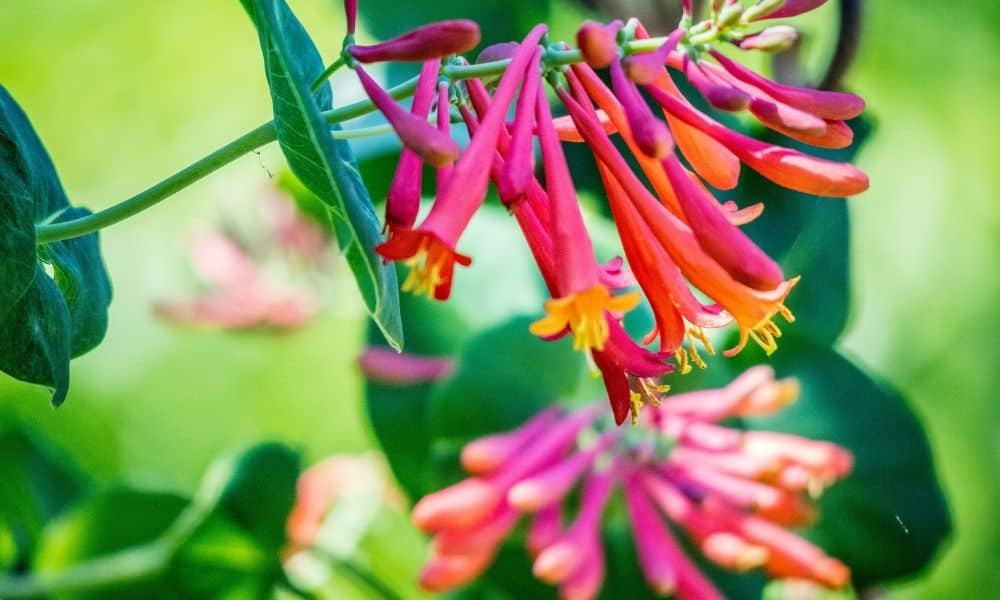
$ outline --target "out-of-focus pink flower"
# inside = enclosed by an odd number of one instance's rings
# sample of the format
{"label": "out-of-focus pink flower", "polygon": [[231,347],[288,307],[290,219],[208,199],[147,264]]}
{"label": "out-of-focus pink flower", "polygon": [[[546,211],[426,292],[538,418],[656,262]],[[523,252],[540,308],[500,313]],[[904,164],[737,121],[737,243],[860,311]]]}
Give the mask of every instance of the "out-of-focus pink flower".
{"label": "out-of-focus pink flower", "polygon": [[[519,514],[534,514],[526,539],[536,578],[560,587],[560,597],[586,599],[597,597],[604,577],[604,558],[601,546],[601,513],[615,489],[622,485],[641,569],[653,591],[692,600],[723,598],[665,524],[670,520],[709,561],[738,572],[761,568],[773,577],[806,579],[824,587],[845,587],[850,577],[847,567],[789,529],[817,518],[812,499],[852,470],[852,454],[835,444],[782,433],[737,430],[718,424],[724,419],[773,413],[794,399],[799,389],[794,380],[775,380],[772,368],[760,366],[747,371],[724,388],[663,397],[654,389],[644,389],[648,406],[637,417],[639,425],[633,432],[610,428],[593,406],[568,413],[550,407],[517,429],[472,441],[462,452],[462,462],[475,476],[422,498],[413,509],[413,522],[433,536],[432,553],[420,581],[426,589],[440,592],[464,586],[488,568],[502,541],[517,524]],[[564,506],[573,489],[582,486],[576,514],[563,525]]]}
{"label": "out-of-focus pink flower", "polygon": [[297,485],[295,502],[286,522],[287,547],[286,554],[291,554],[314,545],[328,513],[338,500],[353,497],[367,497],[373,495],[378,498],[388,507],[398,508],[401,504],[399,493],[392,485],[384,465],[373,455],[333,455],[310,467],[300,475]]}
{"label": "out-of-focus pink flower", "polygon": [[276,190],[269,190],[264,199],[257,230],[243,240],[237,238],[236,227],[224,227],[219,230],[204,230],[195,237],[191,250],[191,263],[194,271],[207,288],[203,294],[186,300],[160,300],[153,305],[158,317],[176,324],[227,329],[261,328],[282,330],[296,328],[308,322],[321,307],[320,290],[311,276],[322,270],[330,242],[326,234],[314,223],[301,213],[292,200]]}

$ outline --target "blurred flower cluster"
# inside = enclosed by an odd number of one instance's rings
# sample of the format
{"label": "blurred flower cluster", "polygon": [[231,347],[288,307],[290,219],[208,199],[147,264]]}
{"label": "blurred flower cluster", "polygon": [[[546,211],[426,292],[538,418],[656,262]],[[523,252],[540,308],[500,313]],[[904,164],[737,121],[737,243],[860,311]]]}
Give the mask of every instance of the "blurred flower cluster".
{"label": "blurred flower cluster", "polygon": [[[447,300],[457,265],[469,266],[472,259],[457,250],[462,234],[485,199],[491,181],[520,228],[552,297],[531,332],[547,340],[569,335],[603,375],[616,419],[620,424],[635,407],[630,397],[672,371],[706,366],[701,353],[715,353],[705,330],[736,324],[740,341],[725,354],[736,354],[752,339],[770,355],[782,333],[775,318],[794,319],[784,302],[799,278],[789,276],[739,228],[762,214],[762,203],[743,207],[717,198],[715,190],[733,190],[744,165],[785,188],[819,196],[846,197],[866,191],[869,178],[850,164],[834,162],[745,136],[696,108],[681,92],[673,78],[687,82],[714,110],[751,113],[759,122],[791,139],[825,149],[850,146],[854,135],[846,122],[863,112],[864,102],[853,94],[796,87],[774,82],[737,63],[719,50],[723,45],[745,50],[778,50],[794,41],[796,31],[787,25],[760,26],[758,22],[805,13],[824,2],[764,1],[752,5],[718,0],[710,3],[708,17],[699,21],[687,1],[679,27],[663,38],[651,38],[640,21],[587,22],[577,31],[577,49],[550,40],[545,25],[536,26],[521,42],[486,47],[474,66],[454,55],[478,44],[478,27],[470,21],[445,21],[424,26],[392,40],[362,47],[349,35],[342,59],[352,65],[369,97],[393,127],[405,146],[387,197],[386,224],[390,238],[376,249],[386,260],[403,262],[411,268],[402,289]],[[592,152],[625,257],[598,263],[561,142],[583,142]],[[409,112],[404,109],[364,71],[362,62],[424,61]],[[620,319],[645,298],[655,316],[655,327],[639,343],[626,333]],[[435,169],[436,195],[425,218],[418,224],[424,163]],[[451,137],[452,107],[471,135],[469,145],[461,150]],[[552,87],[567,115],[555,118],[543,85]],[[499,64],[503,72],[496,82],[480,74]],[[623,155],[614,138],[619,137],[630,156]],[[544,173],[536,177],[536,161]]]}
{"label": "blurred flower cluster", "polygon": [[329,253],[332,238],[315,221],[301,210],[288,192],[276,186],[268,185],[248,208],[245,203],[224,206],[218,225],[198,231],[194,234],[190,251],[190,265],[204,285],[202,292],[190,298],[158,301],[154,308],[159,317],[176,324],[227,329],[258,329],[285,330],[303,325],[313,317],[322,305],[322,274],[330,268]]}
{"label": "blurred flower cluster", "polygon": [[[614,490],[621,485],[639,564],[649,586],[658,594],[701,600],[723,597],[692,559],[663,519],[670,521],[707,560],[738,573],[762,567],[770,577],[807,580],[832,588],[845,587],[851,578],[846,566],[788,529],[810,523],[817,514],[810,500],[852,470],[852,454],[835,444],[771,431],[746,431],[723,425],[720,420],[771,414],[797,399],[799,389],[796,380],[775,380],[772,368],[758,365],[742,374],[725,387],[663,397],[654,390],[645,390],[654,406],[643,412],[636,428],[612,428],[597,404],[571,411],[553,406],[514,430],[474,440],[463,448],[460,461],[471,477],[421,499],[412,510],[413,521],[432,536],[432,554],[421,575],[421,584],[430,591],[445,591],[466,585],[488,569],[498,549],[524,515],[532,515],[525,538],[536,578],[559,587],[560,598],[593,599],[600,592],[605,574],[601,515],[622,507],[612,502]],[[577,507],[569,523],[564,522],[568,507]]]}

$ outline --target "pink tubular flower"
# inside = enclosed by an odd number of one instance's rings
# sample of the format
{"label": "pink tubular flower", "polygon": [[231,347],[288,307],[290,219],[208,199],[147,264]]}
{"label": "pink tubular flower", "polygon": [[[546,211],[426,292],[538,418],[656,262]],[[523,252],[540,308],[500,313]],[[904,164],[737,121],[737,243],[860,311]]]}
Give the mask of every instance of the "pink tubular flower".
{"label": "pink tubular flower", "polygon": [[594,68],[605,68],[617,60],[618,47],[615,37],[617,31],[621,26],[621,22],[608,26],[588,20],[578,30],[576,36],[577,44],[587,64]]}
{"label": "pink tubular flower", "polygon": [[355,60],[364,63],[370,63],[394,61],[408,61],[421,62],[471,50],[478,44],[481,38],[478,25],[473,21],[461,19],[436,22],[418,28],[392,39],[371,45],[350,45],[347,50]]}
{"label": "pink tubular flower", "polygon": [[[559,588],[561,597],[588,600],[599,594],[604,574],[604,558],[601,546],[601,515],[616,487],[622,485],[640,567],[650,587],[658,594],[674,594],[680,599],[703,600],[723,597],[687,554],[663,519],[671,521],[708,560],[738,573],[762,567],[770,576],[803,579],[834,588],[844,587],[851,577],[846,566],[786,528],[804,524],[817,516],[810,500],[851,471],[851,454],[836,445],[781,433],[736,430],[716,424],[719,420],[774,412],[792,400],[798,388],[792,380],[776,380],[770,367],[753,367],[724,388],[660,398],[655,390],[645,389],[656,401],[641,413],[637,430],[627,433],[606,427],[591,408],[568,414],[551,407],[516,430],[473,441],[463,452],[463,462],[474,466],[475,476],[422,499],[412,512],[417,525],[436,536],[421,580],[426,590],[447,591],[467,584],[486,569],[506,535],[516,526],[519,514],[533,514],[526,539],[536,577]],[[579,507],[567,526],[562,525],[563,508],[572,489],[580,486]]]}
{"label": "pink tubular flower", "polygon": [[370,347],[363,352],[358,360],[358,365],[368,380],[391,385],[410,385],[447,378],[454,372],[454,362],[451,358],[437,357],[426,357],[403,353],[399,353],[391,349],[379,347]]}
{"label": "pink tubular flower", "polygon": [[540,336],[553,336],[569,328],[574,336],[574,348],[581,350],[603,350],[609,334],[607,313],[618,316],[635,307],[641,298],[635,292],[615,297],[598,279],[598,269],[590,239],[583,222],[572,181],[552,121],[547,100],[538,96],[537,115],[552,223],[559,297],[547,302],[545,308],[547,316],[531,325],[532,332]]}
{"label": "pink tubular flower", "polygon": [[[395,174],[387,194],[386,211],[386,226],[389,230],[400,228],[411,228],[415,223],[419,209],[421,193],[423,158],[408,147],[403,147]],[[437,59],[425,62],[422,68],[414,95],[411,115],[426,122],[434,95],[440,63]],[[442,132],[444,137],[448,137],[448,132]]]}
{"label": "pink tubular flower", "polygon": [[788,18],[800,15],[811,11],[825,4],[828,0],[785,0],[774,10],[766,13],[759,18],[764,19],[769,19]]}
{"label": "pink tubular flower", "polygon": [[347,33],[350,35],[354,35],[356,28],[358,5],[357,0],[345,0],[344,5],[346,21],[347,21]]}

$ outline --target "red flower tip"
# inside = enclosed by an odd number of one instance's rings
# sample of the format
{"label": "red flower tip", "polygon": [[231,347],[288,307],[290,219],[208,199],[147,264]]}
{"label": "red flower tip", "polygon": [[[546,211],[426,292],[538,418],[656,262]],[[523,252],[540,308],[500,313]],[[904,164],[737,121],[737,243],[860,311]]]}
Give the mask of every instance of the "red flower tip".
{"label": "red flower tip", "polygon": [[596,22],[587,20],[576,33],[577,45],[588,65],[594,68],[602,68],[610,66],[618,57],[618,46],[615,38],[617,30],[620,26],[620,22],[612,29]]}
{"label": "red flower tip", "polygon": [[397,61],[423,61],[468,51],[480,43],[481,35],[478,25],[470,20],[459,19],[441,21],[422,26],[392,39],[370,45],[351,45],[348,50],[352,57],[359,62],[366,63]]}

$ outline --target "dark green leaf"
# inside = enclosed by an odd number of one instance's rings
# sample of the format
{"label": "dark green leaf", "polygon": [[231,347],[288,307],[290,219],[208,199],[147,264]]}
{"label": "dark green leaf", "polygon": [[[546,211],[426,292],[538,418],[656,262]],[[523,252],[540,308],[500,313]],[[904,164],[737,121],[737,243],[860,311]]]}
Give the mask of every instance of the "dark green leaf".
{"label": "dark green leaf", "polygon": [[[101,260],[97,233],[36,248],[34,228],[36,223],[65,221],[91,214],[85,209],[71,207],[48,154],[24,113],[5,89],[0,86],[0,277],[4,282],[0,297],[0,369],[20,379],[56,388],[52,403],[58,405],[64,398],[68,387],[69,359],[93,349],[103,338],[107,328],[107,309],[111,299],[111,285]],[[54,279],[50,278],[41,262],[51,267]]]}
{"label": "dark green leaf", "polygon": [[864,586],[914,573],[927,565],[951,530],[949,512],[934,471],[928,443],[920,423],[898,393],[877,382],[837,353],[810,342],[787,338],[773,363],[780,376],[795,375],[802,383],[801,400],[772,417],[746,420],[747,426],[754,429],[779,430],[837,443],[853,451],[856,463],[853,474],[824,493],[821,504],[821,520],[810,532],[827,552],[845,561],[851,568],[857,585]]}
{"label": "dark green leaf", "polygon": [[355,159],[346,141],[332,139],[331,128],[320,113],[332,107],[332,90],[326,83],[314,94],[310,92],[311,82],[324,71],[323,61],[304,28],[283,0],[240,0],[257,27],[274,108],[275,127],[279,143],[293,173],[327,205],[333,218],[339,242],[354,273],[366,305],[390,345],[399,349],[403,344],[395,271],[384,264],[373,248],[382,241],[381,229],[367,190],[359,175]]}
{"label": "dark green leaf", "polygon": [[[226,480],[219,503],[219,509],[235,523],[240,526],[262,545],[276,553],[285,541],[285,522],[295,500],[296,483],[300,472],[299,457],[294,451],[280,444],[270,443],[256,446],[241,454],[229,464]],[[214,475],[222,476],[223,470]]]}
{"label": "dark green leaf", "polygon": [[570,337],[554,343],[540,340],[528,331],[532,317],[518,317],[475,336],[462,350],[455,375],[436,388],[430,399],[429,414],[432,435],[436,438],[455,439],[463,441],[489,433],[511,429],[556,400],[571,396],[581,379],[583,363],[581,356],[573,351]]}
{"label": "dark green leaf", "polygon": [[[94,348],[103,340],[108,324],[108,309],[112,295],[112,287],[100,255],[98,233],[52,243],[39,248],[39,253],[43,260],[52,265],[55,280],[65,299],[69,311],[72,328],[71,356],[75,357],[83,354]],[[66,208],[55,222],[66,221],[90,215],[90,211],[84,208]]]}
{"label": "dark green leaf", "polygon": [[12,555],[0,561],[0,570],[18,564],[31,554],[38,537],[45,525],[79,496],[82,486],[82,477],[76,467],[41,444],[35,438],[17,430],[7,432],[0,437],[0,471],[3,475],[3,483],[0,487],[0,538],[6,537],[13,545]]}
{"label": "dark green leaf", "polygon": [[[112,488],[93,495],[80,505],[48,524],[41,537],[32,567],[36,574],[59,572],[92,559],[112,554],[126,548],[134,548],[153,541],[168,529],[186,505],[184,498],[171,494],[143,492],[122,488]],[[165,593],[151,594],[149,590],[166,589],[166,573],[152,572],[145,576],[116,586],[87,593],[63,594],[60,598],[128,599],[137,598],[167,598]]]}
{"label": "dark green leaf", "polygon": [[36,265],[36,274],[32,283],[0,324],[0,369],[20,380],[43,385],[53,388],[52,403],[57,406],[65,399],[69,384],[69,364],[72,348],[70,315],[66,302],[55,282],[49,278],[40,265]]}

